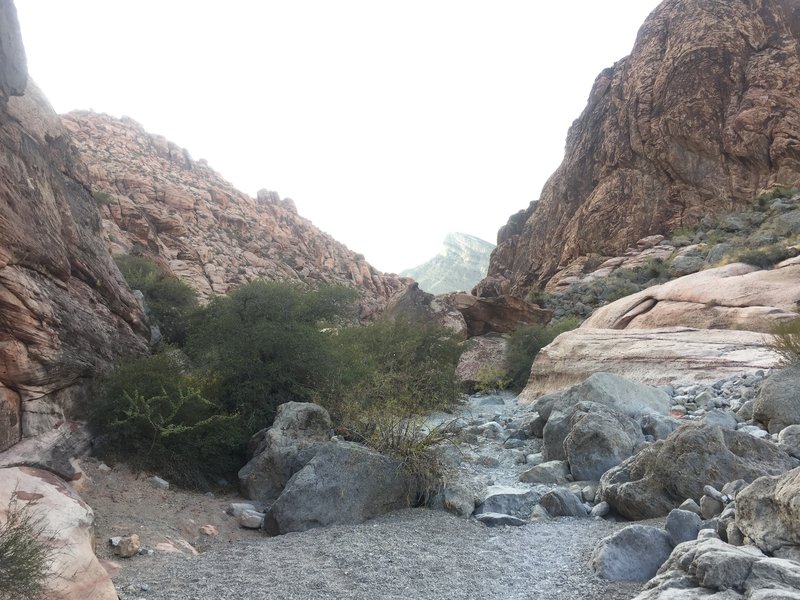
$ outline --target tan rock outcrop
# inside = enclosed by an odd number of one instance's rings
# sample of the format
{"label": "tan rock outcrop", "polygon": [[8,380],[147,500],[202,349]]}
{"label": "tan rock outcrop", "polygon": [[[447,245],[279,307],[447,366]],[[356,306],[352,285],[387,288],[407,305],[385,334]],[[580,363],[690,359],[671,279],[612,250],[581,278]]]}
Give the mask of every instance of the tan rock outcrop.
{"label": "tan rock outcrop", "polygon": [[114,254],[125,254],[134,251],[149,255],[167,269],[197,290],[203,298],[225,293],[238,286],[258,278],[348,285],[362,291],[362,317],[383,309],[388,299],[407,285],[411,280],[378,272],[359,254],[354,253],[299,215],[293,201],[280,198],[276,192],[261,190],[254,199],[237,190],[203,161],[194,161],[187,151],[160,136],[149,134],[134,120],[81,111],[61,116],[88,167],[93,191],[102,198],[103,235]]}
{"label": "tan rock outcrop", "polygon": [[675,327],[652,329],[630,329],[622,330],[581,328],[558,335],[555,341],[540,351],[534,362],[528,384],[520,395],[520,402],[529,402],[543,394],[580,383],[593,373],[608,372],[651,385],[697,382],[711,383],[729,376],[774,367],[779,357],[765,346],[765,334],[747,331],[709,330]]}
{"label": "tan rock outcrop", "polygon": [[0,522],[6,522],[8,508],[12,498],[16,498],[18,508],[27,505],[34,517],[40,519],[54,551],[50,577],[44,597],[55,600],[117,600],[117,595],[109,575],[101,565],[94,553],[93,512],[72,489],[56,476],[46,471],[27,467],[0,468]]}
{"label": "tan rock outcrop", "polygon": [[14,7],[10,1],[0,2],[0,156],[0,406],[0,451],[67,418],[70,405],[80,394],[81,382],[122,354],[144,350],[149,333],[137,302],[122,279],[99,234],[100,222],[95,204],[85,184],[89,177],[59,120],[41,93],[27,77]]}
{"label": "tan rock outcrop", "polygon": [[585,110],[569,130],[564,161],[544,186],[539,201],[517,214],[500,230],[487,279],[476,287],[478,295],[509,293],[523,298],[530,286],[546,281],[577,257],[594,253],[615,257],[636,240],[652,234],[664,234],[678,227],[695,225],[704,215],[726,212],[752,202],[758,191],[775,183],[797,185],[800,180],[800,97],[794,92],[800,84],[800,16],[794,3],[783,0],[735,0],[709,3],[705,0],[666,0],[645,20],[630,55],[602,72],[596,80]]}
{"label": "tan rock outcrop", "polygon": [[760,270],[756,267],[740,263],[734,263],[683,277],[652,287],[599,308],[581,326],[587,328],[622,329],[650,329],[674,326],[682,326],[703,329],[737,329],[760,332],[769,332],[777,320],[795,318],[800,300],[800,265],[789,265],[771,270]]}

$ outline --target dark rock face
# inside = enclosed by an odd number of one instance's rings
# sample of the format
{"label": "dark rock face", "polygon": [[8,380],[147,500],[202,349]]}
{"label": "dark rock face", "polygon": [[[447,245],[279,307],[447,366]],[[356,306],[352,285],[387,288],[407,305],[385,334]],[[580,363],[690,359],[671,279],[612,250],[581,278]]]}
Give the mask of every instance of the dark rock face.
{"label": "dark rock face", "polygon": [[150,334],[139,306],[121,277],[100,236],[100,219],[87,182],[88,176],[57,116],[33,83],[28,81],[15,10],[11,2],[0,2],[0,406],[0,451],[17,442],[20,438],[46,431],[63,423],[70,405],[79,397],[81,386],[77,384],[124,353],[143,351]]}
{"label": "dark rock face", "polygon": [[697,223],[704,215],[725,212],[753,201],[759,190],[776,183],[795,185],[800,181],[800,98],[794,93],[800,81],[800,14],[795,3],[784,0],[737,0],[709,3],[704,0],[665,0],[642,25],[631,55],[605,70],[597,77],[586,108],[568,132],[565,159],[543,188],[539,201],[512,217],[500,231],[487,278],[474,290],[481,296],[508,293],[522,297],[533,285],[546,281],[575,258],[592,252],[615,257],[640,238]]}

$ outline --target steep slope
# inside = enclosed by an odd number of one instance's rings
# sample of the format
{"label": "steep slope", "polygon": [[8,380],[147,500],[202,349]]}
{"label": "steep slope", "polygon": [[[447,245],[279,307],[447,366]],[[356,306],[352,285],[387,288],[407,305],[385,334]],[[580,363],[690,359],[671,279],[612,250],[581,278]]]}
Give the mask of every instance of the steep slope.
{"label": "steep slope", "polygon": [[614,257],[638,239],[697,223],[704,215],[727,211],[751,202],[758,191],[775,183],[795,185],[800,181],[800,98],[796,93],[800,80],[800,7],[794,0],[731,0],[724,2],[701,0],[665,0],[648,18],[641,29],[631,55],[602,72],[596,80],[586,108],[569,130],[564,161],[546,184],[538,201],[511,217],[499,233],[488,276],[475,290],[483,296],[509,292],[522,297],[531,287],[541,285],[576,258],[591,253]]}
{"label": "steep slope", "polygon": [[436,256],[419,266],[402,271],[401,275],[410,277],[419,283],[422,289],[433,294],[440,294],[470,289],[483,278],[487,271],[490,255],[494,245],[479,238],[467,234],[450,232],[446,236],[443,243],[443,248]]}
{"label": "steep slope", "polygon": [[137,302],[122,279],[99,234],[100,219],[86,183],[88,174],[54,111],[27,76],[25,57],[13,3],[0,1],[0,451],[29,436],[60,426],[64,421],[64,412],[81,393],[81,381],[122,353],[144,350],[149,332]]}
{"label": "steep slope", "polygon": [[362,290],[363,317],[382,308],[390,296],[408,284],[402,278],[381,273],[368,264],[362,255],[354,253],[299,215],[291,199],[281,200],[277,193],[261,190],[255,200],[237,190],[202,161],[194,161],[185,150],[159,136],[149,134],[134,120],[87,112],[74,112],[61,117],[88,166],[95,196],[101,204],[104,237],[115,255],[133,251],[149,254],[205,297],[224,293],[257,277],[343,284]]}

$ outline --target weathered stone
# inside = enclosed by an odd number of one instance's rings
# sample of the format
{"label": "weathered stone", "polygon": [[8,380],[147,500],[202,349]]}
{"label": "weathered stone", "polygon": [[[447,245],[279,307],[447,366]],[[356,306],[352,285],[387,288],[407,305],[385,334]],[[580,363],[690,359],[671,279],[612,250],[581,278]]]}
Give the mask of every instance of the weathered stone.
{"label": "weathered stone", "polygon": [[264,513],[249,509],[241,512],[237,519],[240,526],[244,528],[253,529],[261,529],[263,525],[265,516]]}
{"label": "weathered stone", "polygon": [[764,475],[781,473],[796,466],[796,461],[772,444],[740,432],[697,424],[686,424],[667,438],[642,449],[637,454],[606,473],[600,481],[599,497],[629,519],[642,519],[665,515],[686,498],[699,500],[705,484],[720,487],[730,481],[740,479],[752,481]]}
{"label": "weathered stone", "polygon": [[519,477],[519,481],[526,483],[553,484],[561,484],[566,483],[569,475],[569,465],[564,461],[548,461],[537,465],[523,472]]}
{"label": "weathered stone", "polygon": [[718,500],[703,494],[700,499],[701,517],[707,520],[719,516],[723,509],[723,504]]}
{"label": "weathered stone", "polygon": [[795,458],[800,458],[800,425],[789,425],[780,431],[778,438],[779,447]]}
{"label": "weathered stone", "polygon": [[272,426],[255,434],[250,441],[249,450],[252,458],[239,472],[240,487],[245,498],[269,504],[278,497],[289,479],[309,462],[321,445],[329,440],[332,426],[330,417],[325,409],[313,403],[288,402],[279,406]]}
{"label": "weathered stone", "polygon": [[753,546],[736,547],[725,543],[718,539],[710,538],[684,543],[676,548],[654,578],[647,583],[643,591],[633,600],[662,600],[666,598],[697,598],[765,600],[774,599],[797,599],[800,586],[800,564],[791,561],[767,557]]}
{"label": "weathered stone", "polygon": [[530,288],[551,278],[561,267],[577,257],[593,253],[616,257],[642,237],[698,223],[707,215],[731,212],[732,207],[749,207],[759,191],[776,181],[800,181],[800,166],[792,142],[800,136],[795,118],[799,100],[787,92],[800,78],[800,55],[793,6],[777,1],[754,6],[746,2],[709,3],[695,0],[662,3],[643,24],[630,55],[599,74],[584,110],[569,132],[563,164],[548,180],[537,201],[520,214],[514,215],[498,234],[498,245],[491,258],[487,281],[476,285],[478,295],[499,288],[522,298]]}
{"label": "weathered stone", "polygon": [[591,567],[599,577],[613,581],[646,581],[653,577],[661,566],[668,558],[672,549],[667,533],[661,529],[639,525],[631,525],[602,540],[594,550],[590,562]]}
{"label": "weathered stone", "polygon": [[549,323],[553,315],[552,311],[543,309],[538,306],[512,296],[503,296],[488,298],[481,298],[468,294],[452,294],[445,296],[444,302],[454,307],[461,312],[467,324],[468,333],[470,337],[483,335],[490,332],[503,333],[511,333],[524,326]]}
{"label": "weathered stone", "polygon": [[665,527],[670,543],[673,547],[686,541],[696,540],[700,528],[701,522],[700,516],[695,513],[686,510],[674,509],[668,514]]}
{"label": "weathered stone", "polygon": [[778,556],[785,556],[789,558],[800,559],[800,468],[795,468],[787,473],[777,476],[759,478],[739,493],[736,498],[736,524],[743,534],[763,551]]}
{"label": "weathered stone", "polygon": [[114,548],[114,554],[122,558],[129,558],[138,554],[141,547],[141,543],[138,534],[132,534],[132,535],[120,538],[115,545],[112,541]]}
{"label": "weathered stone", "polygon": [[473,337],[468,343],[467,349],[461,355],[456,370],[456,377],[468,391],[476,390],[476,385],[482,382],[488,372],[505,373],[505,355],[508,341],[502,336],[495,334],[488,334],[483,336]]}
{"label": "weathered stone", "polygon": [[[575,480],[598,480],[608,470],[634,454],[635,448],[645,441],[635,421],[622,413],[595,403],[579,403],[570,417],[571,428],[563,441],[563,449],[570,467],[571,474]],[[553,420],[552,416],[545,429],[545,449],[547,452],[548,430]]]}
{"label": "weathered stone", "polygon": [[800,380],[800,367],[790,367],[772,373],[763,383],[755,400],[753,410],[753,418],[765,424],[770,433],[778,433],[787,426],[800,424],[800,402],[798,402],[798,384]]}
{"label": "weathered stone", "polygon": [[[94,554],[93,512],[65,482],[50,472],[28,467],[0,468],[0,521],[5,522],[10,502],[15,497],[20,508],[27,504],[34,518],[41,518],[46,534],[53,537],[52,542],[57,550],[54,554],[50,572],[54,574],[47,579],[44,598],[79,598],[87,600],[117,600],[117,595],[109,575]],[[70,573],[70,577],[60,577],[55,574]]]}
{"label": "weathered stone", "polygon": [[475,514],[488,513],[499,513],[513,515],[524,519],[529,516],[533,508],[539,501],[543,494],[543,489],[527,489],[504,486],[492,486],[487,489],[485,498],[475,509]]}
{"label": "weathered stone", "polygon": [[550,516],[555,517],[567,516],[580,517],[586,517],[588,512],[581,499],[568,489],[558,487],[543,495],[540,501],[540,505],[544,507]]}
{"label": "weathered stone", "polygon": [[279,498],[273,503],[266,515],[264,529],[271,534],[280,534],[336,524],[350,524],[359,523],[390,511],[410,506],[417,494],[415,483],[404,473],[400,461],[381,455],[374,451],[354,443],[346,442],[330,442],[323,445],[309,462],[289,480]]}
{"label": "weathered stone", "polygon": [[160,477],[156,476],[151,476],[148,480],[150,484],[154,487],[158,489],[164,490],[168,490],[170,486],[168,481],[165,480]]}
{"label": "weathered stone", "polygon": [[447,511],[462,517],[470,517],[486,493],[486,486],[471,477],[450,477],[433,496],[430,501],[431,508]]}

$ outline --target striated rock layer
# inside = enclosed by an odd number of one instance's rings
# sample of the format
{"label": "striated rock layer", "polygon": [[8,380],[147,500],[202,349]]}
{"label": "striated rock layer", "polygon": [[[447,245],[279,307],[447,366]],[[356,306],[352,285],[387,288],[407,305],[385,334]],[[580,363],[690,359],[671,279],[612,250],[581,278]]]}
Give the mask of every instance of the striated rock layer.
{"label": "striated rock layer", "polygon": [[100,235],[101,223],[87,184],[88,174],[55,113],[33,83],[29,81],[13,3],[3,0],[0,9],[0,451],[22,439],[64,424],[65,411],[80,393],[82,381],[124,352],[144,351],[149,333],[139,306],[119,274]]}
{"label": "striated rock layer", "polygon": [[585,109],[569,130],[564,161],[546,184],[538,201],[511,217],[498,234],[498,247],[493,253],[487,278],[476,287],[479,295],[510,293],[519,296],[547,280],[576,257],[593,253],[615,257],[640,238],[697,223],[704,215],[729,211],[753,201],[758,191],[776,183],[794,185],[800,184],[800,97],[794,92],[800,84],[800,13],[795,2],[784,0],[731,0],[723,3],[700,0],[666,0],[645,20],[631,54],[602,72],[596,80]]}
{"label": "striated rock layer", "polygon": [[194,161],[186,151],[160,136],[149,134],[134,120],[81,111],[61,116],[88,167],[94,193],[101,206],[104,237],[115,255],[134,251],[150,255],[206,298],[219,294],[258,278],[347,285],[363,291],[362,317],[384,308],[388,298],[408,284],[408,280],[376,271],[362,256],[351,251],[298,214],[293,202],[266,190],[260,191],[255,200],[234,188],[203,161]]}

